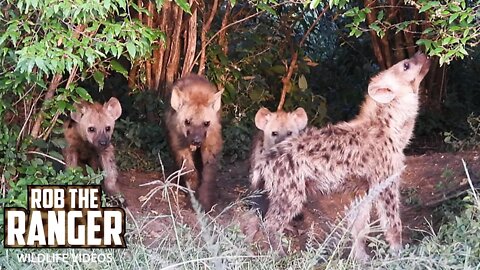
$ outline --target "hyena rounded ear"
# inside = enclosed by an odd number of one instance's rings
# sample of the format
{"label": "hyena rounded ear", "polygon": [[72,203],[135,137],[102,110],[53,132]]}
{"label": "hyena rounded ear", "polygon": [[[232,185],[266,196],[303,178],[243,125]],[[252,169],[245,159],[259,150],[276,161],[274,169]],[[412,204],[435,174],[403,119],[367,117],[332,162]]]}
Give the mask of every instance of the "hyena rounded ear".
{"label": "hyena rounded ear", "polygon": [[179,88],[174,86],[172,89],[171,96],[170,100],[171,108],[177,111],[179,110],[183,103],[183,94],[180,90]]}
{"label": "hyena rounded ear", "polygon": [[219,91],[216,93],[214,95],[211,99],[210,101],[212,105],[215,112],[219,111],[221,107],[221,98],[223,93],[223,89],[222,91]]}
{"label": "hyena rounded ear", "polygon": [[308,116],[304,109],[301,106],[294,111],[292,113],[295,118],[296,122],[297,123],[300,130],[304,129],[307,126],[308,122]]}
{"label": "hyena rounded ear", "polygon": [[77,122],[81,122],[80,121],[82,117],[85,112],[85,104],[81,103],[77,103],[74,105],[75,111],[70,112],[70,117],[73,121]]}
{"label": "hyena rounded ear", "polygon": [[395,95],[391,89],[387,88],[387,86],[383,84],[376,81],[373,81],[369,84],[368,89],[368,95],[374,100],[379,103],[383,103],[383,104],[391,102],[395,97]]}
{"label": "hyena rounded ear", "polygon": [[266,108],[265,107],[261,107],[257,112],[255,116],[255,124],[258,129],[263,130],[264,130],[272,113]]}
{"label": "hyena rounded ear", "polygon": [[121,115],[122,114],[122,110],[121,105],[117,98],[113,97],[108,101],[108,102],[104,104],[104,109],[111,115],[114,120],[118,119]]}

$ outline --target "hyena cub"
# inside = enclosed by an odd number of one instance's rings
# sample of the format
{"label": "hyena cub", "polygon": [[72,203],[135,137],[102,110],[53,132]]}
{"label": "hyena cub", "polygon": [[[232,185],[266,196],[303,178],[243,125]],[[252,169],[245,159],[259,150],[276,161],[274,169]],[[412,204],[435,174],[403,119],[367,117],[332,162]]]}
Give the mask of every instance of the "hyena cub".
{"label": "hyena cub", "polygon": [[[321,129],[309,128],[297,137],[290,138],[274,146],[259,159],[253,171],[252,184],[265,182],[265,189],[269,195],[270,204],[265,219],[267,233],[271,238],[274,248],[281,248],[277,232],[281,232],[293,217],[301,211],[309,192],[319,192],[326,194],[339,190],[351,179],[368,179],[369,189],[383,183],[387,186],[374,201],[381,224],[385,230],[386,239],[394,251],[401,248],[401,237],[402,227],[399,212],[399,178],[392,182],[385,182],[390,176],[401,175],[405,157],[403,151],[412,136],[416,116],[419,108],[418,91],[420,83],[429,70],[430,62],[425,55],[418,53],[411,58],[403,60],[372,78],[368,88],[368,94],[359,115],[353,121],[327,126]],[[368,258],[365,248],[365,241],[370,217],[371,203],[360,204],[356,217],[352,221],[351,231],[353,238],[352,254],[358,259],[363,260]]]}
{"label": "hyena cub", "polygon": [[170,102],[170,107],[166,113],[166,125],[168,130],[169,144],[176,163],[179,169],[185,161],[186,171],[193,170],[185,176],[184,181],[188,188],[192,189],[195,193],[204,210],[209,211],[215,202],[216,190],[216,184],[217,162],[222,149],[223,141],[221,131],[220,115],[222,91],[217,91],[216,87],[203,77],[191,74],[177,81],[172,87]]}
{"label": "hyena cub", "polygon": [[111,143],[111,139],[114,128],[115,122],[120,116],[122,112],[120,102],[113,96],[109,101],[104,104],[83,102],[75,105],[77,111],[71,112],[70,117],[64,124],[64,136],[68,145],[63,151],[64,158],[67,167],[72,167],[88,165],[96,170],[100,168],[105,171],[106,175],[103,185],[108,195],[118,195],[120,192],[116,183],[118,174],[115,162],[114,147]]}
{"label": "hyena cub", "polygon": [[[298,135],[306,126],[308,122],[308,116],[303,108],[298,108],[292,112],[279,111],[275,112],[271,112],[266,108],[260,108],[255,116],[255,125],[259,130],[253,140],[252,149],[250,159],[250,168],[251,172],[255,168],[257,160],[263,153],[274,145],[289,137]],[[251,200],[252,206],[260,212],[263,217],[268,209],[269,202],[266,194],[261,194],[263,195],[253,197]],[[257,183],[251,185],[251,191],[264,190],[263,182]]]}

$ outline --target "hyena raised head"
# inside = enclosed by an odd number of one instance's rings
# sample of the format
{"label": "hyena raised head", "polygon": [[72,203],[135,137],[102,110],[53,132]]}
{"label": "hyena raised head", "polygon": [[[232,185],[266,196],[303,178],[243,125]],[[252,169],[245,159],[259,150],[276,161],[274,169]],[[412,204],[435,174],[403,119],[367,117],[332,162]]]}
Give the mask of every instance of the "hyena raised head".
{"label": "hyena raised head", "polygon": [[115,195],[120,193],[116,184],[117,178],[117,170],[115,162],[114,147],[111,143],[111,139],[114,128],[115,122],[121,115],[122,109],[119,101],[113,96],[109,101],[104,104],[83,102],[75,105],[76,111],[71,112],[70,117],[64,124],[64,135],[67,143],[67,147],[63,151],[64,156],[67,167],[72,167],[88,165],[94,169],[101,169],[105,171],[106,175],[103,185],[106,191],[109,195]]}
{"label": "hyena raised head", "polygon": [[172,87],[170,102],[170,107],[166,114],[166,123],[169,135],[169,144],[175,159],[177,166],[181,167],[183,162],[185,162],[186,170],[194,170],[186,175],[185,180],[186,185],[194,191],[202,206],[206,211],[210,210],[214,203],[216,192],[216,183],[217,161],[221,152],[223,143],[221,131],[220,115],[222,91],[217,91],[216,87],[203,77],[197,75],[191,74],[177,81]]}
{"label": "hyena raised head", "polygon": [[[265,218],[266,228],[274,247],[282,251],[277,232],[281,232],[291,219],[301,211],[309,192],[319,192],[326,194],[342,189],[346,182],[356,179],[367,179],[370,189],[374,190],[386,185],[374,201],[387,240],[393,250],[401,249],[401,236],[402,228],[399,212],[399,179],[387,181],[390,177],[400,175],[404,165],[404,156],[403,151],[411,137],[419,106],[418,97],[419,85],[429,69],[430,62],[425,55],[418,53],[411,58],[402,61],[373,77],[368,88],[368,95],[358,116],[352,121],[327,126],[321,129],[307,128],[300,136],[289,138],[274,146],[260,157],[252,173],[252,182],[264,181],[266,190],[269,195],[270,204]],[[365,201],[356,212],[356,216],[352,219],[351,230],[353,238],[352,255],[361,260],[369,258],[364,247],[372,202]]]}

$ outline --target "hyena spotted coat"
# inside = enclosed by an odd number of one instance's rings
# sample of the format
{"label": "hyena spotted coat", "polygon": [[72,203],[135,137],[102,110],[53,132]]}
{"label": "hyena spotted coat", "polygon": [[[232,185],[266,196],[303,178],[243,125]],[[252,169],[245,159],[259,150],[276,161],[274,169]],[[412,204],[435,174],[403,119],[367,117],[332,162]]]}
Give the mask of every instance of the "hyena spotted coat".
{"label": "hyena spotted coat", "polygon": [[[286,140],[274,146],[259,159],[253,171],[252,180],[253,185],[265,181],[265,189],[269,194],[270,205],[265,220],[266,229],[274,247],[283,252],[277,233],[282,231],[284,227],[294,216],[300,212],[309,192],[319,192],[326,194],[339,190],[350,179],[367,179],[370,188],[385,180],[390,176],[398,174],[404,166],[404,149],[411,138],[419,106],[418,95],[419,84],[429,70],[430,62],[422,53],[417,53],[412,58],[403,60],[372,78],[368,88],[368,94],[359,114],[354,120],[324,127],[320,129],[309,128],[298,136]],[[375,203],[376,208],[388,242],[393,250],[401,249],[401,237],[402,227],[399,212],[399,181],[395,181],[391,186],[381,192]],[[351,231],[353,239],[352,255],[361,261],[368,258],[365,248],[365,240],[370,214],[371,204],[364,204],[352,224]]]}
{"label": "hyena spotted coat", "polygon": [[120,103],[114,96],[109,101],[104,104],[83,102],[75,105],[77,111],[71,112],[70,117],[64,124],[64,136],[68,145],[63,151],[65,162],[67,167],[74,167],[88,165],[95,170],[102,169],[106,174],[103,185],[108,195],[118,195],[120,192],[116,183],[118,174],[115,159],[115,148],[111,143],[111,139],[114,128],[115,122],[121,115],[122,111]]}
{"label": "hyena spotted coat", "polygon": [[[255,125],[259,130],[256,134],[253,140],[250,161],[250,172],[255,168],[257,160],[261,157],[263,153],[274,145],[284,140],[289,137],[297,136],[306,126],[308,122],[308,116],[303,108],[298,108],[294,111],[290,112],[286,112],[282,110],[273,113],[266,108],[260,108],[255,115]],[[266,193],[262,195],[254,197],[251,201],[254,208],[259,210],[262,215],[265,215],[269,203],[266,197]],[[252,184],[250,188],[252,191],[264,190],[263,182]]]}
{"label": "hyena spotted coat", "polygon": [[201,76],[190,74],[177,81],[172,87],[170,102],[170,106],[165,115],[166,124],[168,131],[169,144],[176,163],[179,169],[185,161],[186,171],[193,170],[184,177],[185,183],[188,187],[194,191],[198,199],[204,210],[209,211],[215,202],[216,198],[216,183],[217,163],[222,149],[223,143],[221,131],[220,113],[222,92],[217,90],[215,86]]}

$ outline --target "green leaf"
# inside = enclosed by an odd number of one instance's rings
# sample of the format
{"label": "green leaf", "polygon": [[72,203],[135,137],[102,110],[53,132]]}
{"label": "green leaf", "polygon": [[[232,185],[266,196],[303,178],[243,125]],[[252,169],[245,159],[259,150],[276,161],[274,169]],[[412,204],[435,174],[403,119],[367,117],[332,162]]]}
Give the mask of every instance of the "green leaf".
{"label": "green leaf", "polygon": [[97,70],[96,70],[93,75],[93,76],[95,80],[98,84],[99,85],[99,89],[100,91],[103,90],[104,86],[104,74],[101,72]]}
{"label": "green leaf", "polygon": [[381,9],[377,15],[377,20],[381,21],[384,17],[384,11],[382,10]]}
{"label": "green leaf", "polygon": [[111,60],[110,65],[111,69],[121,74],[125,77],[128,77],[128,72],[120,63],[115,60]]}
{"label": "green leaf", "polygon": [[186,0],[175,0],[175,3],[185,12],[189,14],[191,14],[191,8],[189,4]]}
{"label": "green leaf", "polygon": [[76,87],[76,89],[75,90],[78,95],[83,99],[88,101],[92,101],[92,99],[88,92],[88,91],[81,87]]}
{"label": "green leaf", "polygon": [[319,5],[320,1],[321,0],[314,0],[312,2],[311,0],[309,7],[311,8],[309,9],[314,9]]}
{"label": "green leaf", "polygon": [[129,43],[126,43],[126,47],[129,55],[130,55],[131,59],[134,59],[136,54],[136,49],[135,45],[131,42],[127,42]]}
{"label": "green leaf", "polygon": [[273,15],[277,15],[275,10],[270,6],[266,4],[262,3],[259,3],[257,7],[261,10],[265,11]]}
{"label": "green leaf", "polygon": [[460,15],[457,13],[453,14],[452,13],[452,17],[451,15],[448,21],[449,24],[453,24],[451,23]]}
{"label": "green leaf", "polygon": [[284,74],[285,72],[285,66],[281,65],[276,65],[274,66],[273,66],[269,69],[273,72],[279,74]]}
{"label": "green leaf", "polygon": [[300,75],[298,83],[298,87],[303,91],[307,89],[308,87],[308,83],[306,78],[303,74],[301,75]]}

